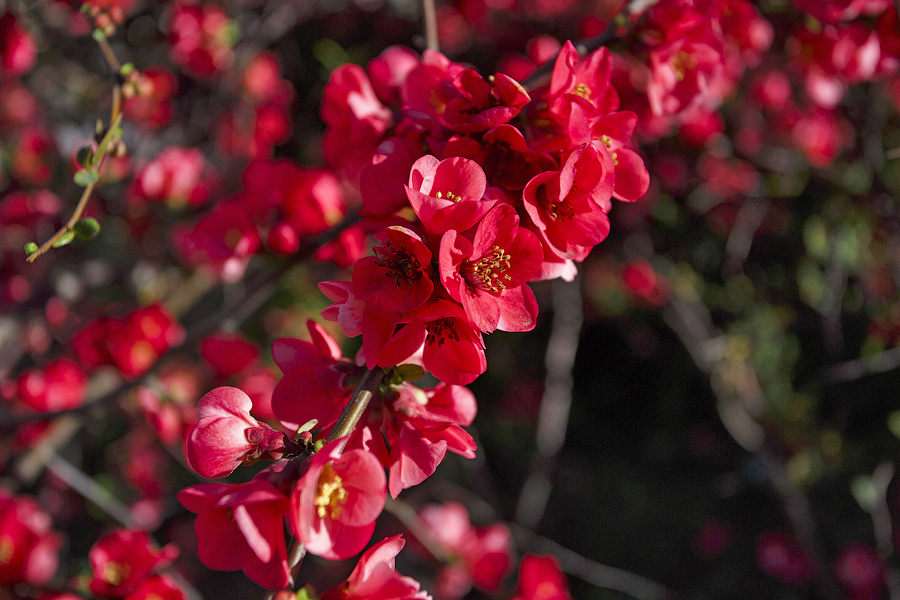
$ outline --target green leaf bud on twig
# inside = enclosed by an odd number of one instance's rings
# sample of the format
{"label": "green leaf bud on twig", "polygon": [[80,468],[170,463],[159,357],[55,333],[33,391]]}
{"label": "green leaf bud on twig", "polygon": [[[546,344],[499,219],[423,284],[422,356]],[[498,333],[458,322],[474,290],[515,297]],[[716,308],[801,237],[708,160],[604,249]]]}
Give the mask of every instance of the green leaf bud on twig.
{"label": "green leaf bud on twig", "polygon": [[37,244],[33,242],[28,242],[30,243],[25,244],[25,251],[27,256],[29,256],[34,253],[38,251],[39,248]]}
{"label": "green leaf bud on twig", "polygon": [[85,168],[89,167],[93,158],[93,150],[90,146],[86,145],[81,147],[77,150],[76,157],[78,164]]}
{"label": "green leaf bud on twig", "polygon": [[96,219],[90,217],[81,219],[74,224],[73,228],[74,234],[80,239],[87,240],[93,239],[100,231],[100,225]]}
{"label": "green leaf bud on twig", "polygon": [[52,243],[52,248],[58,248],[66,245],[70,243],[75,237],[75,231],[68,231]]}

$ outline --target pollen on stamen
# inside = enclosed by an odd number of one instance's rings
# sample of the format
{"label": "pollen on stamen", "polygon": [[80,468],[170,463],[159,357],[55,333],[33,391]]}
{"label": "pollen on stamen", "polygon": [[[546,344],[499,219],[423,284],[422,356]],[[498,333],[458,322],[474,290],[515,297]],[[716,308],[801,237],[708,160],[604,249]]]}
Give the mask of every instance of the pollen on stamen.
{"label": "pollen on stamen", "polygon": [[340,514],[348,496],[348,492],[342,485],[342,478],[336,474],[330,464],[326,464],[318,480],[316,497],[314,501],[319,518],[325,518],[327,514],[332,519],[336,519]]}

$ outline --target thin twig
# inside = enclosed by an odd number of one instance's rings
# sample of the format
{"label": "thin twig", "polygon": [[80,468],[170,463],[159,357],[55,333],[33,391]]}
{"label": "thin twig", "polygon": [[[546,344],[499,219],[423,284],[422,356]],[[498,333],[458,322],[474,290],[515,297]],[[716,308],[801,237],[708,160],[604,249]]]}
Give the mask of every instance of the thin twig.
{"label": "thin twig", "polygon": [[632,572],[593,561],[545,537],[536,534],[529,529],[515,524],[509,524],[519,546],[538,553],[554,555],[558,560],[562,571],[597,587],[619,591],[639,600],[670,600],[680,597],[677,593],[663,585]]}
{"label": "thin twig", "polygon": [[395,516],[412,535],[440,562],[445,563],[453,559],[453,554],[447,546],[436,536],[434,532],[422,519],[409,503],[399,499],[388,497],[385,504],[385,510]]}
{"label": "thin twig", "polygon": [[[96,506],[123,527],[135,529],[138,525],[132,516],[128,506],[117,498],[82,471],[58,455],[54,453],[46,459],[46,466],[53,474],[64,482],[73,490]],[[174,568],[168,567],[164,570],[168,576],[172,577],[187,595],[189,600],[203,600],[202,595],[179,573]]]}
{"label": "thin twig", "polygon": [[[630,17],[635,14],[642,13],[656,4],[660,0],[631,0],[615,15],[611,18],[606,30],[593,38],[580,41],[574,45],[580,56],[584,56],[615,40],[618,36],[617,31],[620,26],[629,24]],[[538,67],[531,75],[522,82],[523,87],[530,90],[540,86],[548,79],[554,68],[556,56]]]}
{"label": "thin twig", "polygon": [[439,51],[439,42],[437,24],[436,12],[434,0],[422,0],[423,15],[425,38],[425,48],[432,50]]}
{"label": "thin twig", "polygon": [[[817,566],[816,573],[819,595],[826,600],[838,600],[840,591],[828,568],[815,527],[815,518],[808,496],[793,485],[787,471],[786,462],[778,444],[757,421],[766,402],[752,365],[723,356],[717,357],[707,350],[723,335],[713,324],[709,309],[696,298],[675,295],[663,317],[677,335],[701,371],[709,374],[711,387],[717,398],[717,407],[726,429],[738,443],[761,459],[767,478],[779,497],[784,512],[800,545]],[[741,385],[735,385],[726,378],[727,372],[740,370]]]}
{"label": "thin twig", "polygon": [[[181,344],[171,348],[164,353],[143,373],[131,381],[124,381],[115,389],[96,398],[88,400],[80,406],[60,411],[41,413],[10,415],[0,421],[0,431],[9,430],[26,423],[51,420],[65,415],[85,413],[114,402],[118,397],[144,382],[151,375],[157,371],[165,361],[178,353],[190,348],[205,336],[215,331],[221,323],[236,314],[240,314],[242,318],[247,318],[256,311],[249,308],[255,305],[257,309],[275,292],[279,278],[292,267],[308,258],[323,245],[335,239],[346,229],[359,221],[358,214],[354,213],[347,216],[341,223],[307,243],[287,261],[272,269],[262,269],[248,279],[246,289],[253,290],[251,294],[235,300],[202,320],[194,322],[186,328],[188,332]],[[213,289],[202,297],[187,313],[191,313],[199,306],[206,304],[210,298],[218,294],[218,289]]]}
{"label": "thin twig", "polygon": [[573,378],[572,374],[583,318],[580,278],[570,282],[559,280],[553,282],[551,295],[553,311],[552,329],[545,354],[546,373],[544,394],[541,401],[536,434],[538,458],[520,493],[515,516],[516,522],[528,528],[534,528],[540,520],[546,508],[551,489],[551,478],[557,458],[565,440],[572,400]]}

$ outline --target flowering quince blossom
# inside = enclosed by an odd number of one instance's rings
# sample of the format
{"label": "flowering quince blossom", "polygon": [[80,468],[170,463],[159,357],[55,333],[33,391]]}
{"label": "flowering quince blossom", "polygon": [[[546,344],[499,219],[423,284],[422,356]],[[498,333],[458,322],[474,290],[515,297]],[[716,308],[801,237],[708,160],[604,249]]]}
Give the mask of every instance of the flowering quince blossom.
{"label": "flowering quince blossom", "polygon": [[439,161],[435,156],[427,155],[417,160],[410,170],[409,183],[405,190],[410,203],[427,231],[439,235],[451,229],[463,231],[469,229],[494,206],[496,200],[483,200],[486,187],[486,178],[483,169],[474,161],[465,158],[455,157]]}
{"label": "flowering quince blossom", "polygon": [[613,189],[614,173],[613,160],[603,143],[594,142],[575,149],[569,156],[561,171],[541,173],[530,181],[523,192],[524,207],[546,247],[550,249],[562,258],[584,258],[590,248],[605,239],[609,232],[609,222],[607,214]]}
{"label": "flowering quince blossom", "polygon": [[519,227],[519,218],[514,209],[507,205],[499,205],[490,211],[479,223],[471,242],[454,230],[447,231],[441,239],[439,260],[441,281],[453,299],[462,303],[469,320],[483,332],[489,333],[498,328],[505,331],[529,331],[535,326],[538,307],[532,291],[524,284],[535,275],[543,260],[543,254],[540,243],[532,232]]}
{"label": "flowering quince blossom", "polygon": [[133,594],[152,573],[169,565],[178,556],[178,548],[170,543],[161,549],[155,546],[146,532],[141,530],[117,529],[94,544],[88,556],[92,571],[92,578],[88,586],[92,594],[103,597],[119,598]]}
{"label": "flowering quince blossom", "polygon": [[210,391],[201,398],[197,406],[197,423],[189,435],[187,443],[187,457],[192,468],[199,474],[208,478],[226,477],[240,464],[251,464],[263,458],[274,459],[280,458],[284,448],[284,435],[274,430],[265,423],[261,423],[251,416],[252,401],[248,395],[238,388],[223,386]]}
{"label": "flowering quince blossom", "polygon": [[353,279],[355,292],[364,302],[377,308],[400,313],[411,311],[425,302],[431,295],[434,285],[430,277],[430,270],[432,254],[419,236],[405,227],[393,226],[386,229],[382,236],[383,246],[376,247],[374,251],[376,256],[360,258],[354,266]]}
{"label": "flowering quince blossom", "polygon": [[497,591],[512,565],[511,534],[506,526],[498,524],[478,528],[472,527],[466,507],[456,502],[448,502],[442,505],[428,505],[419,510],[419,516],[456,558],[440,571],[435,582],[435,596],[440,600],[455,600],[465,595],[473,584],[480,589],[490,592]]}
{"label": "flowering quince blossom", "polygon": [[558,561],[553,556],[544,556],[526,555],[521,562],[516,595],[510,600],[571,600],[566,579],[560,569]]}
{"label": "flowering quince blossom", "polygon": [[52,530],[50,516],[42,510],[33,498],[23,496],[19,497],[14,496],[0,486],[0,587],[24,582],[39,586],[45,584],[55,575],[59,561],[58,553],[63,540],[60,535]]}
{"label": "flowering quince blossom", "polygon": [[329,427],[336,422],[354,387],[347,377],[355,371],[354,365],[344,358],[338,345],[319,324],[309,319],[307,325],[312,341],[284,338],[276,340],[272,346],[273,358],[284,374],[272,393],[272,408],[276,417],[285,425],[295,429],[301,425],[315,419],[321,427]]}
{"label": "flowering quince blossom", "polygon": [[142,581],[136,590],[124,598],[124,600],[184,600],[188,597],[173,579],[164,574],[157,574],[149,577]]}
{"label": "flowering quince blossom", "polygon": [[363,549],[370,539],[375,526],[375,521],[384,507],[386,488],[386,482],[383,467],[371,453],[363,450],[350,450],[341,454],[340,448],[346,440],[338,439],[327,444],[313,456],[306,471],[298,481],[290,499],[290,517],[292,530],[297,539],[311,554],[334,560],[341,560],[352,557]]}
{"label": "flowering quince blossom", "polygon": [[271,589],[280,589],[286,586],[290,579],[284,531],[284,520],[290,509],[290,500],[266,479],[267,472],[263,471],[250,482],[243,484],[200,484],[185,489],[178,493],[178,499],[185,507],[198,515],[194,526],[198,541],[197,549],[200,560],[210,568],[221,570],[243,570],[247,577],[262,586]]}
{"label": "flowering quince blossom", "polygon": [[402,490],[417,485],[433,474],[448,450],[466,458],[474,458],[476,447],[474,439],[460,427],[472,425],[477,409],[474,395],[464,386],[442,384],[432,390],[423,390],[406,383],[385,395],[386,438],[390,446],[389,471],[389,492],[395,499]]}
{"label": "flowering quince blossom", "polygon": [[[370,403],[367,418],[362,419],[348,442],[347,448],[366,449],[374,454],[389,471],[389,491],[394,498],[404,489],[420,483],[433,473],[448,451],[473,459],[476,446],[473,439],[461,427],[471,425],[477,410],[475,399],[469,390],[460,386],[442,384],[433,389],[420,389],[405,382],[375,396]],[[342,357],[334,340],[318,325],[311,321],[307,323],[313,341],[279,339],[273,345],[273,356],[285,374],[273,393],[273,409],[281,422],[295,428],[300,424],[315,420],[325,433],[337,420],[354,387],[351,383],[362,375],[363,367],[353,365]],[[412,344],[422,346],[420,337]],[[419,331],[425,336],[425,327]]]}
{"label": "flowering quince blossom", "polygon": [[395,569],[395,558],[405,544],[401,535],[395,535],[374,544],[362,554],[357,564],[346,581],[326,591],[320,596],[320,600],[415,600],[429,600],[432,598],[424,590],[420,590],[420,584],[411,578],[398,574]]}

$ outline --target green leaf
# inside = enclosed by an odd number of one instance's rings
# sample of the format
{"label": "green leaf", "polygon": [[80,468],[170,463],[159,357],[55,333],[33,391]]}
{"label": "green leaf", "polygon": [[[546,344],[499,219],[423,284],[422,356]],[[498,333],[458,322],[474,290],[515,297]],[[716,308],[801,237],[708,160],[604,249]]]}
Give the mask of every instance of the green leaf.
{"label": "green leaf", "polygon": [[297,434],[305,432],[310,431],[317,425],[318,421],[317,419],[313,419],[306,422],[298,429]]}
{"label": "green leaf", "polygon": [[412,364],[402,364],[395,368],[399,376],[405,381],[414,381],[424,376],[425,372],[422,366]]}
{"label": "green leaf", "polygon": [[26,255],[30,256],[32,254],[38,251],[39,248],[37,244],[33,242],[30,242],[25,245],[25,249]]}
{"label": "green leaf", "polygon": [[99,180],[99,176],[97,172],[85,169],[76,172],[74,176],[74,180],[76,184],[82,187],[87,187],[88,185],[95,184]]}
{"label": "green leaf", "polygon": [[93,239],[100,231],[100,226],[96,219],[88,217],[80,220],[75,223],[73,227],[74,234],[80,239],[85,240]]}
{"label": "green leaf", "polygon": [[75,237],[75,231],[68,231],[55,241],[53,243],[51,247],[56,248],[64,246],[72,242]]}

